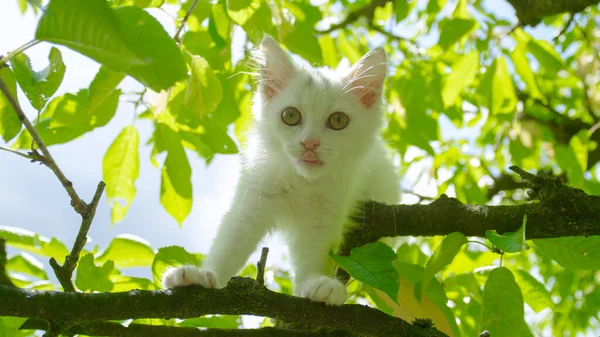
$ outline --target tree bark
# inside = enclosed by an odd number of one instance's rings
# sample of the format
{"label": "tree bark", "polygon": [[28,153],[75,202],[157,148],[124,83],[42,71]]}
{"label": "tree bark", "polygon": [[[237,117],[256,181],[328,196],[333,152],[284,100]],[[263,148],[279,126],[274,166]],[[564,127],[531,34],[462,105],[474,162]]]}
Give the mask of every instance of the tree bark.
{"label": "tree bark", "polygon": [[506,0],[514,7],[517,16],[521,24],[535,26],[545,17],[567,12],[573,14],[582,11],[589,6],[598,4],[600,0]]}
{"label": "tree bark", "polygon": [[352,248],[376,241],[383,237],[402,236],[425,236],[446,235],[452,232],[460,232],[467,236],[478,236],[485,237],[486,230],[496,230],[501,233],[517,230],[522,224],[524,215],[527,215],[526,238],[530,239],[553,238],[558,237],[600,235],[600,196],[592,196],[585,194],[582,190],[563,185],[559,178],[545,175],[534,176],[518,168],[512,167],[526,180],[539,201],[522,205],[498,206],[470,205],[444,195],[430,204],[424,205],[386,205],[373,202],[362,203],[353,219],[356,224],[346,234],[339,254],[347,255]]}
{"label": "tree bark", "polygon": [[211,314],[250,315],[270,317],[284,321],[304,324],[327,330],[322,333],[327,336],[328,331],[343,330],[359,336],[417,336],[441,337],[446,335],[434,328],[421,328],[372,308],[356,304],[349,304],[341,306],[329,306],[306,299],[273,292],[258,284],[255,280],[248,278],[234,277],[224,289],[206,289],[199,286],[195,286],[156,291],[145,291],[135,290],[127,292],[107,293],[74,293],[30,290],[0,285],[0,297],[2,301],[0,308],[0,316],[26,317],[45,320],[64,327],[67,332],[69,327],[96,321],[121,320],[140,318],[190,318]]}

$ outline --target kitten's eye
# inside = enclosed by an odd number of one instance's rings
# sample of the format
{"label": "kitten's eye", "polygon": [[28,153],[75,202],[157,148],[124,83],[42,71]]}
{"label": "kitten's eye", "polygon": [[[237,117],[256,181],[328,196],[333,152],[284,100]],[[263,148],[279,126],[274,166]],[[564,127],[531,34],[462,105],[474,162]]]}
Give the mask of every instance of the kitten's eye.
{"label": "kitten's eye", "polygon": [[342,112],[336,112],[332,114],[328,118],[327,122],[327,126],[332,129],[335,130],[341,130],[345,128],[348,124],[349,122],[349,117],[345,114]]}
{"label": "kitten's eye", "polygon": [[287,107],[289,108],[284,109],[281,116],[283,122],[288,125],[291,126],[295,126],[299,124],[301,122],[302,118],[301,114],[298,110],[298,109],[291,107]]}

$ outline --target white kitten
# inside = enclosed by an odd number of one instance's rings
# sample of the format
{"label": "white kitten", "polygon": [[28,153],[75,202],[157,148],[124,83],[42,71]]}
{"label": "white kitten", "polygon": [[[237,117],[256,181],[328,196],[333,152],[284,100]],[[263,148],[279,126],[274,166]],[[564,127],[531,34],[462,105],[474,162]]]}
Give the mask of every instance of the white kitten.
{"label": "white kitten", "polygon": [[162,281],[165,288],[195,284],[210,288],[221,288],[239,271],[264,235],[272,229],[281,230],[287,239],[295,276],[295,294],[332,305],[342,305],[346,299],[345,286],[333,277],[333,263],[328,254],[330,250],[335,251],[340,243],[345,225],[349,225],[349,217],[358,201],[367,200],[396,204],[399,198],[398,178],[394,166],[387,157],[380,134],[383,118],[382,88],[386,75],[386,56],[383,49],[373,49],[348,71],[335,71],[325,68],[302,67],[295,64],[274,40],[266,37],[255,54],[260,72],[259,91],[255,94],[253,111],[255,119],[247,148],[243,153],[243,167],[232,208],[223,218],[216,238],[200,269],[190,266],[169,270]]}

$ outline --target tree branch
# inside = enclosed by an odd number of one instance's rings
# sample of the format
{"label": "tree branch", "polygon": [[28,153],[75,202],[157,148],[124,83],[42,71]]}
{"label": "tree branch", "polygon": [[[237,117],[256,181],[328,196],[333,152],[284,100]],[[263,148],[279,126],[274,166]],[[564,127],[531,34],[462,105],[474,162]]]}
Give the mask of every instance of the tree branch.
{"label": "tree branch", "polygon": [[267,247],[263,247],[262,250],[260,259],[257,264],[257,274],[256,278],[257,282],[260,286],[264,286],[264,273],[266,265],[266,261],[269,250],[269,248]]}
{"label": "tree branch", "polygon": [[540,202],[511,206],[489,206],[464,204],[458,200],[443,195],[431,204],[423,205],[386,205],[374,202],[363,202],[353,220],[357,225],[347,232],[339,254],[348,255],[352,248],[376,241],[383,237],[402,236],[423,236],[446,235],[452,232],[460,232],[467,236],[479,236],[484,237],[487,230],[495,229],[500,233],[517,230],[521,225],[524,214],[528,219],[526,236],[530,239],[576,236],[600,235],[600,196],[589,196],[581,190],[563,185],[560,178],[540,174],[534,175],[516,167],[510,167],[526,181]]}
{"label": "tree branch", "polygon": [[76,239],[70,253],[66,257],[64,265],[60,266],[57,261],[53,258],[50,259],[50,264],[63,288],[65,291],[74,292],[75,290],[72,281],[72,275],[80,256],[80,253],[87,241],[87,234],[95,216],[96,209],[106,185],[102,180],[98,185],[94,196],[90,204],[89,204],[87,212],[82,217],[82,222]]}
{"label": "tree branch", "polygon": [[194,0],[181,22],[176,33],[174,37],[174,39],[179,45],[181,42],[181,34],[189,18],[193,12],[196,6],[197,6],[198,0]]}
{"label": "tree branch", "polygon": [[515,9],[517,17],[522,24],[534,26],[538,24],[545,17],[567,12],[573,14],[582,11],[589,6],[598,4],[600,0],[537,0],[533,1],[529,0],[507,0]]}
{"label": "tree branch", "polygon": [[370,24],[369,22],[369,28],[376,31],[385,36],[391,39],[406,42],[416,47],[420,47],[419,43],[416,41],[412,39],[399,36],[387,31],[383,28],[378,26],[375,24],[371,22]]}
{"label": "tree branch", "polygon": [[57,177],[71,198],[71,204],[77,213],[84,215],[87,211],[87,205],[79,196],[73,187],[72,182],[68,180],[58,166],[41,138],[15,99],[11,94],[4,82],[0,78],[0,90],[6,97],[17,114],[21,122],[26,128],[44,155],[38,157],[42,158],[42,163],[51,169]]}
{"label": "tree branch", "polygon": [[301,323],[328,330],[344,330],[360,336],[417,336],[441,337],[446,335],[433,328],[422,328],[410,324],[399,318],[390,316],[376,309],[356,304],[349,304],[341,306],[328,306],[322,303],[315,303],[307,299],[274,292],[260,286],[255,280],[248,278],[234,277],[224,289],[206,289],[200,286],[194,286],[156,291],[143,291],[135,290],[127,292],[105,293],[69,293],[53,291],[40,291],[16,288],[0,285],[0,297],[2,301],[0,308],[0,316],[27,317],[63,323],[67,326],[81,325],[91,321],[122,320],[133,318],[188,318],[211,314],[250,315],[270,317],[284,321]]}
{"label": "tree branch", "polygon": [[[166,336],[175,337],[259,337],[263,336],[280,337],[316,337],[323,336],[323,332],[319,331],[294,330],[273,328],[245,329],[211,329],[201,330],[191,327],[180,327],[140,324],[133,323],[126,326],[118,323],[110,322],[90,322],[92,323],[78,324],[70,327],[63,333],[72,335],[79,334],[94,336],[137,337],[162,337]],[[39,319],[30,319],[24,323],[21,329],[42,330],[46,330],[50,327],[47,322]]]}

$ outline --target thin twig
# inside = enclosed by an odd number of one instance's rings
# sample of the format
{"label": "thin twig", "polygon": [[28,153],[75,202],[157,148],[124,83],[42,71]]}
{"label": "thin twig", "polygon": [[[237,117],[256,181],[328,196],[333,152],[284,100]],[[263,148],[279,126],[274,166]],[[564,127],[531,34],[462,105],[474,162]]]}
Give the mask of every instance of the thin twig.
{"label": "thin twig", "polygon": [[13,150],[9,148],[7,148],[0,146],[0,150],[1,150],[12,153],[18,155],[27,159],[31,159],[32,158],[28,155],[24,153],[22,153],[18,151]]}
{"label": "thin twig", "polygon": [[517,166],[513,166],[515,165],[509,167],[510,170],[516,173],[523,179],[532,183],[534,183],[540,180],[542,178],[540,178],[535,175],[528,172]]}
{"label": "thin twig", "polygon": [[191,6],[186,13],[182,21],[179,26],[177,31],[174,37],[174,39],[179,45],[181,42],[181,36],[180,36],[182,32],[184,27],[195,8],[198,2],[198,0],[194,0],[194,1]]}
{"label": "thin twig", "polygon": [[54,258],[51,258],[50,263],[56,275],[64,290],[70,292],[74,292],[75,290],[72,281],[72,275],[80,256],[81,251],[87,241],[87,234],[94,218],[96,209],[106,185],[102,180],[98,185],[94,196],[90,204],[89,204],[87,212],[82,217],[82,222],[76,239],[70,253],[66,257],[64,265],[60,266]]}
{"label": "thin twig", "polygon": [[264,275],[267,257],[269,251],[269,247],[263,247],[262,249],[261,256],[260,260],[257,263],[257,275],[256,279],[259,285],[263,286],[264,284]]}
{"label": "thin twig", "polygon": [[60,169],[41,138],[35,129],[35,128],[28,119],[16,100],[12,95],[4,82],[0,78],[0,89],[13,107],[21,122],[26,128],[39,147],[43,154],[43,163],[51,169],[57,177],[71,198],[71,204],[77,213],[83,215],[87,210],[87,204],[80,198],[75,190],[71,181],[67,179],[63,172]]}
{"label": "thin twig", "polygon": [[339,29],[344,28],[349,25],[353,23],[362,17],[368,17],[370,22],[373,18],[376,7],[382,7],[391,0],[373,0],[370,4],[348,14],[348,16],[341,22],[337,24],[331,25],[328,29],[317,31],[317,34],[327,34]]}
{"label": "thin twig", "polygon": [[571,14],[570,18],[569,19],[561,31],[553,38],[553,42],[557,42],[560,37],[564,34],[565,34],[573,22],[575,17],[575,14]]}
{"label": "thin twig", "polygon": [[380,27],[373,23],[369,23],[369,28],[376,31],[385,36],[391,39],[402,41],[413,45],[416,47],[420,47],[419,43],[413,39],[407,38],[393,34],[393,33],[389,32],[381,27]]}
{"label": "thin twig", "polygon": [[36,45],[42,41],[36,40],[32,40],[19,47],[11,52],[6,56],[0,59],[0,67],[1,67],[9,61],[15,56],[32,47]]}

